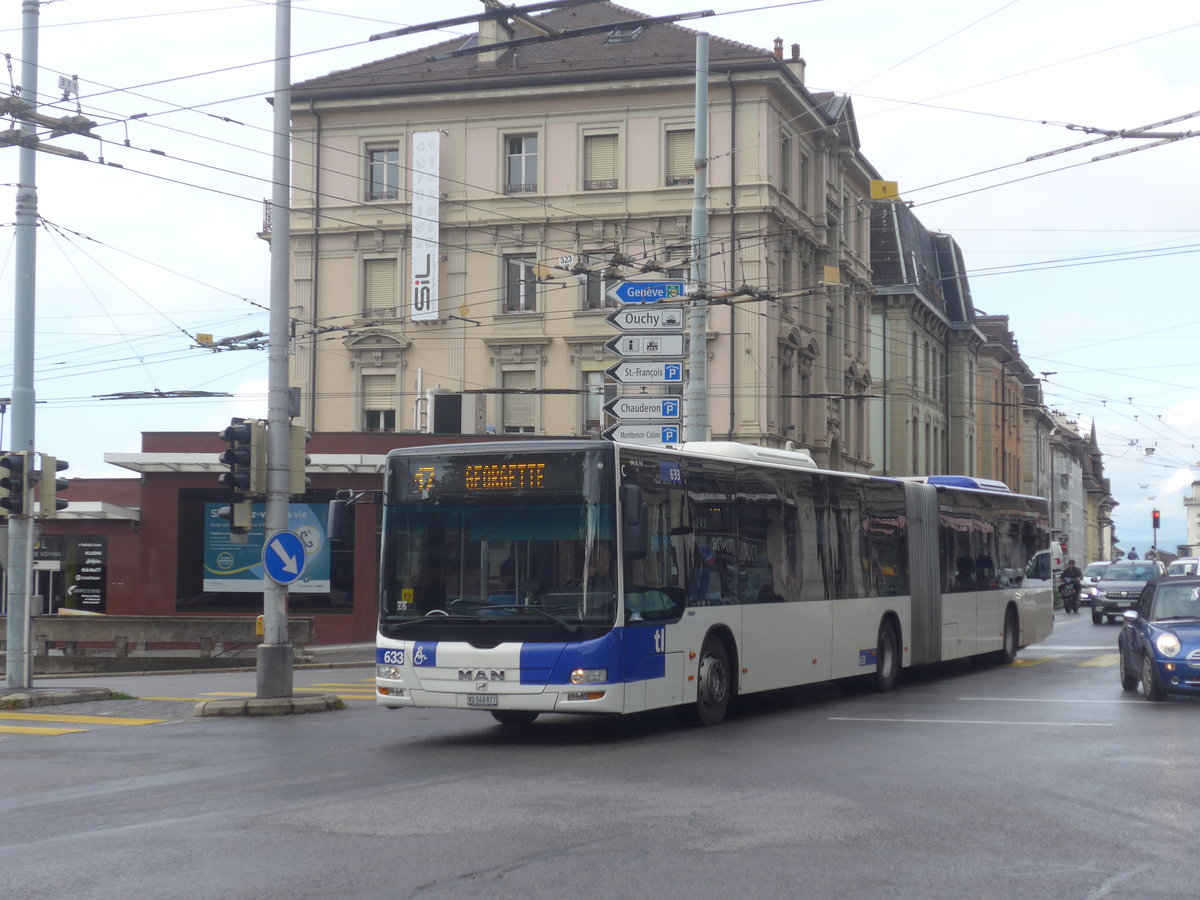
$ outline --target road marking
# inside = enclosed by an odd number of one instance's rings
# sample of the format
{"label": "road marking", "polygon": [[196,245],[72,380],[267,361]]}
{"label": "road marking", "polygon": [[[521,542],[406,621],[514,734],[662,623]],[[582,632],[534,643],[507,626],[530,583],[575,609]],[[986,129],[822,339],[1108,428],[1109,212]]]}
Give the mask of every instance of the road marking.
{"label": "road marking", "polygon": [[1109,653],[1098,657],[1078,663],[1078,667],[1110,667],[1118,664],[1120,658],[1119,653]]}
{"label": "road marking", "polygon": [[54,736],[77,733],[84,733],[87,729],[62,729],[27,726],[8,726],[0,725],[0,733],[9,734],[41,735],[48,736]]}
{"label": "road marking", "polygon": [[204,699],[200,697],[139,697],[138,699],[150,701],[162,701],[185,702],[200,702]]}
{"label": "road marking", "polygon": [[162,723],[166,720],[160,719],[146,719],[100,716],[51,714],[28,712],[0,712],[0,719],[8,720],[47,721],[71,724],[109,724],[133,726]]}
{"label": "road marking", "polygon": [[1028,721],[970,720],[897,718],[878,717],[829,717],[829,721],[878,722],[909,723],[918,724],[959,724],[982,725],[1028,726],[1077,727],[1112,727],[1114,723],[1062,722]]}
{"label": "road marking", "polygon": [[1019,658],[1013,661],[1013,665],[1018,666],[1031,666],[1040,664],[1051,661],[1055,657],[1042,657],[1038,658],[1032,659]]}
{"label": "road marking", "polygon": [[1044,703],[1058,703],[1081,704],[1087,703],[1096,704],[1112,704],[1129,703],[1130,699],[1086,699],[1052,698],[989,697],[958,697],[959,701],[984,701],[1007,702]]}

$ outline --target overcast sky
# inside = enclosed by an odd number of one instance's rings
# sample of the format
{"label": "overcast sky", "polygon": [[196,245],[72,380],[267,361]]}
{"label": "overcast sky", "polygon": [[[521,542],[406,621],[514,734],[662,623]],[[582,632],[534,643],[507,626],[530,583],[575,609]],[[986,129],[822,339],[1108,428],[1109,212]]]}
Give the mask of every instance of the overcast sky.
{"label": "overcast sky", "polygon": [[[1200,112],[1200,9],[1193,0],[911,0],[811,0],[807,3],[642,1],[625,4],[649,15],[713,8],[718,16],[684,24],[761,48],[800,43],[809,88],[851,94],[864,153],[928,228],[952,233],[964,250],[976,306],[989,314],[1008,314],[1026,363],[1044,376],[1047,404],[1096,429],[1115,497],[1118,534],[1125,549],[1151,544],[1150,510],[1163,510],[1159,546],[1170,549],[1187,538],[1182,500],[1200,473],[1200,364],[1193,349],[1200,336],[1196,251],[1200,245],[1196,177],[1200,138],[1150,147],[1151,139],[1118,138],[1031,162],[1026,159],[1096,139],[1095,129],[1119,132]],[[59,75],[79,76],[79,111],[100,123],[101,142],[70,136],[55,143],[87,153],[87,163],[38,154],[39,232],[37,371],[37,448],[71,460],[70,476],[129,475],[104,463],[103,452],[137,452],[143,430],[220,430],[232,415],[265,415],[266,352],[213,353],[194,346],[199,332],[224,337],[267,329],[269,247],[261,239],[263,198],[269,196],[275,7],[259,0],[129,0],[118,5],[54,0],[41,8],[39,93],[47,103],[60,96]],[[367,43],[373,33],[481,10],[479,0],[444,0],[437,4],[351,0],[293,0],[293,80],[298,81],[440,41],[448,32]],[[3,305],[0,310],[0,394],[12,383],[13,228],[17,150],[0,150],[0,259]],[[8,2],[0,19],[0,49],[11,57],[10,86],[21,76],[21,3]],[[97,400],[119,392],[209,390],[236,394],[233,400]],[[1200,131],[1200,115],[1155,128],[1156,132]],[[1139,148],[1138,152],[1093,162],[1094,156]],[[74,97],[54,115],[76,113]]]}

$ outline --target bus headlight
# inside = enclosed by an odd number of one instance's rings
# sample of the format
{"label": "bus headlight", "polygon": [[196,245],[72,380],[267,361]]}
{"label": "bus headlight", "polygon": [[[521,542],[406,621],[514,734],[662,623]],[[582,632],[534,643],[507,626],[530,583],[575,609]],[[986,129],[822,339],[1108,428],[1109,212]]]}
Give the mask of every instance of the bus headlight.
{"label": "bus headlight", "polygon": [[401,677],[401,667],[393,665],[377,665],[376,670],[376,677],[381,679],[392,680],[399,680]]}
{"label": "bus headlight", "polygon": [[1155,644],[1158,650],[1163,656],[1172,657],[1179,653],[1180,649],[1180,643],[1176,635],[1165,633],[1159,635],[1155,640]]}
{"label": "bus headlight", "polygon": [[571,672],[570,680],[572,684],[578,684],[599,683],[606,682],[608,678],[606,669],[591,669],[577,668]]}

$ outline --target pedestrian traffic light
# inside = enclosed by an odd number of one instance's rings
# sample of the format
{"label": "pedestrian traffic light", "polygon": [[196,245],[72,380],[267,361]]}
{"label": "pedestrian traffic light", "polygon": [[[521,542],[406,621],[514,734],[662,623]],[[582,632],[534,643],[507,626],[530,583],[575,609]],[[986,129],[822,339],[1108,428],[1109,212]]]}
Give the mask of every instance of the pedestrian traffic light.
{"label": "pedestrian traffic light", "polygon": [[220,455],[220,462],[228,467],[229,471],[219,476],[220,483],[231,487],[235,501],[265,493],[266,485],[266,425],[260,420],[238,418],[234,417],[229,426],[220,433],[220,438],[231,446]]}
{"label": "pedestrian traffic light", "polygon": [[29,451],[6,452],[0,459],[0,469],[5,470],[0,476],[0,507],[9,515],[26,516],[29,511],[28,497],[30,484],[28,468]]}
{"label": "pedestrian traffic light", "polygon": [[65,470],[70,466],[68,462],[46,454],[38,454],[41,458],[40,469],[40,494],[38,502],[40,516],[48,518],[55,517],[59,511],[64,510],[68,505],[68,501],[57,496],[69,486],[67,480],[56,478],[56,473]]}
{"label": "pedestrian traffic light", "polygon": [[1152,525],[1153,529],[1159,529],[1160,525],[1160,511],[1156,509],[1152,511]]}
{"label": "pedestrian traffic light", "polygon": [[311,460],[305,451],[307,443],[311,440],[311,435],[302,424],[290,423],[289,428],[289,483],[288,494],[297,496],[305,494],[310,480],[306,473],[307,465]]}

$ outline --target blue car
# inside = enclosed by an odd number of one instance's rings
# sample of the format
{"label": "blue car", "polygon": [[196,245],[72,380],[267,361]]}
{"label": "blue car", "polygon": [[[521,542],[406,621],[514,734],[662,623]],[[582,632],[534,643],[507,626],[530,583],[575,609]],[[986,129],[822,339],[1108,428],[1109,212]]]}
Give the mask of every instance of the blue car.
{"label": "blue car", "polygon": [[1161,701],[1169,694],[1200,696],[1200,576],[1158,578],[1147,583],[1135,607],[1123,613],[1124,623],[1118,638],[1121,685],[1127,691],[1141,690],[1147,701]]}

